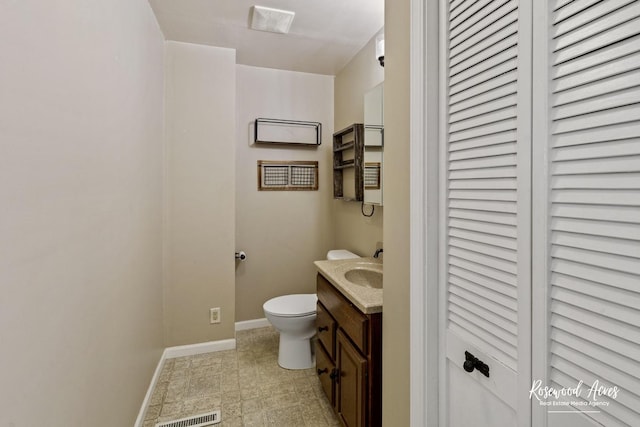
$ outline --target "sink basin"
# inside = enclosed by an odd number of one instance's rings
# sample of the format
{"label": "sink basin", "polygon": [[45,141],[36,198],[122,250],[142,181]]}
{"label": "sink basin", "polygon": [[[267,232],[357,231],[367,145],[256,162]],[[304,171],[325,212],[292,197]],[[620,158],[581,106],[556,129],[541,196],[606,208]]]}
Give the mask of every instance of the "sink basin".
{"label": "sink basin", "polygon": [[378,289],[382,289],[382,271],[366,268],[354,268],[345,272],[344,277],[350,282],[357,285],[372,288]]}

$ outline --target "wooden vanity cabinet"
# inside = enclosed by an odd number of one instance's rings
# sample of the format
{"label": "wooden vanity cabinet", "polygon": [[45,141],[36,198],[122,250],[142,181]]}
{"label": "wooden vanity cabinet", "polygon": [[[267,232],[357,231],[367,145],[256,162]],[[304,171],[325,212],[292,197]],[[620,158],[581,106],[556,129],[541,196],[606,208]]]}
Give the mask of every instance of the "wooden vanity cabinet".
{"label": "wooden vanity cabinet", "polygon": [[382,360],[381,361],[382,313],[364,314],[356,307],[319,273],[317,277],[318,311],[317,321],[318,331],[318,338],[316,342],[316,367],[322,387],[343,425],[347,427],[374,427],[381,426]]}

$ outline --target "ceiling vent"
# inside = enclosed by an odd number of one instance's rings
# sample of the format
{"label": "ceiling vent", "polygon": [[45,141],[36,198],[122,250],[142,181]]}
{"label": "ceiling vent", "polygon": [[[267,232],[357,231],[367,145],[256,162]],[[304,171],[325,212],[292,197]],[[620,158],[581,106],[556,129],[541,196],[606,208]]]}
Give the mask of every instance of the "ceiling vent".
{"label": "ceiling vent", "polygon": [[270,32],[286,34],[288,33],[295,15],[295,12],[259,6],[254,6],[253,11],[251,25],[251,29]]}

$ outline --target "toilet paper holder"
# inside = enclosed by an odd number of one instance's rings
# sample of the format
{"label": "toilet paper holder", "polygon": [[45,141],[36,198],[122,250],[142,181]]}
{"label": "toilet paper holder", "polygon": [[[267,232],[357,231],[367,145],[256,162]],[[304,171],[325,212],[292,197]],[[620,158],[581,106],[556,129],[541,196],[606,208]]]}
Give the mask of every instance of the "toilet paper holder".
{"label": "toilet paper holder", "polygon": [[240,252],[235,252],[235,259],[240,261],[244,261],[247,257],[245,252],[243,251],[238,251]]}

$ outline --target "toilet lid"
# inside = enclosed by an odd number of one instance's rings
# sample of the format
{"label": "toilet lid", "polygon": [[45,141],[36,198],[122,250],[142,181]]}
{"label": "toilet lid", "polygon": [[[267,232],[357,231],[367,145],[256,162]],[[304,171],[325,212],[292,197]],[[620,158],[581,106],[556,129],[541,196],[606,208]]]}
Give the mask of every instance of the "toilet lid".
{"label": "toilet lid", "polygon": [[263,307],[264,311],[276,316],[285,317],[296,317],[308,315],[316,313],[317,294],[294,294],[292,295],[285,295],[271,299],[264,303]]}

